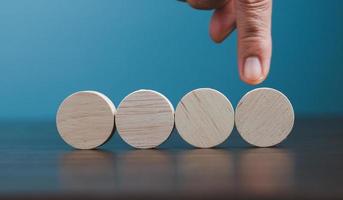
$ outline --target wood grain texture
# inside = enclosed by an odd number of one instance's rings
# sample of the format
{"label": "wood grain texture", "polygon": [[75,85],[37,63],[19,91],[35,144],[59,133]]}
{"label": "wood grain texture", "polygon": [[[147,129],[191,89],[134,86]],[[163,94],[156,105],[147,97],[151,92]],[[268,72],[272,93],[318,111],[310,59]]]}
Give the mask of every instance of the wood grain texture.
{"label": "wood grain texture", "polygon": [[112,135],[115,128],[115,117],[116,109],[111,100],[101,93],[94,91],[80,91],[69,96],[63,101],[58,110],[56,118],[56,122],[58,131],[63,140],[72,147],[79,149],[93,149],[105,143]]}
{"label": "wood grain texture", "polygon": [[184,140],[195,147],[204,148],[210,148],[219,145],[227,139],[231,133],[234,125],[234,110],[229,100],[221,93],[215,90],[207,88],[200,88],[192,91],[185,95],[178,104],[175,114],[175,125],[179,133]]}
{"label": "wood grain texture", "polygon": [[259,88],[249,92],[241,98],[236,109],[235,121],[237,129],[244,140],[253,145],[260,147],[268,147],[276,145],[283,141],[289,134],[293,128],[294,120],[294,112],[291,104],[287,97],[279,91],[271,88]]}
{"label": "wood grain texture", "polygon": [[145,149],[157,147],[165,141],[170,135],[174,126],[174,108],[167,98],[158,92],[150,90],[139,90],[130,94],[124,98],[118,107],[118,111],[116,117],[116,124],[118,132],[121,137],[125,142],[133,147],[141,149]]}

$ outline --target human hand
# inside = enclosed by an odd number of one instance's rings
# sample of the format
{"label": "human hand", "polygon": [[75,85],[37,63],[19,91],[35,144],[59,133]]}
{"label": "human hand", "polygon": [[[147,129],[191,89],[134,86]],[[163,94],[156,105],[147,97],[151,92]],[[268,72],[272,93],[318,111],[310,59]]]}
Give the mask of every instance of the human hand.
{"label": "human hand", "polygon": [[270,62],[272,50],[271,27],[272,4],[272,0],[186,0],[188,4],[197,9],[208,10],[213,9],[215,10],[210,21],[209,32],[212,40],[218,43],[222,42],[231,32],[237,28],[238,36],[238,67],[241,80],[249,84],[258,84],[265,80],[268,74],[270,67]]}

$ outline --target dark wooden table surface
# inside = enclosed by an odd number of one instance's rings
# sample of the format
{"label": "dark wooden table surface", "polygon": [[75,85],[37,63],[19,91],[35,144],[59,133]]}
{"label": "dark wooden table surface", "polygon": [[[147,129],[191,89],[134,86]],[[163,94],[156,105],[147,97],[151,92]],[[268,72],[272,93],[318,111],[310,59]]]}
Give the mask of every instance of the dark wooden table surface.
{"label": "dark wooden table surface", "polygon": [[171,138],[159,148],[154,150],[135,150],[129,147],[116,135],[105,145],[98,150],[87,151],[70,149],[59,137],[53,121],[4,121],[0,122],[0,198],[19,199],[124,199],[132,198],[173,199],[179,198],[190,199],[339,199],[343,199],[343,118],[337,117],[319,117],[315,118],[298,118],[293,131],[287,140],[279,146],[271,148],[254,148],[242,141],[237,132],[233,132],[228,141],[217,149],[195,149],[185,144],[175,132]]}

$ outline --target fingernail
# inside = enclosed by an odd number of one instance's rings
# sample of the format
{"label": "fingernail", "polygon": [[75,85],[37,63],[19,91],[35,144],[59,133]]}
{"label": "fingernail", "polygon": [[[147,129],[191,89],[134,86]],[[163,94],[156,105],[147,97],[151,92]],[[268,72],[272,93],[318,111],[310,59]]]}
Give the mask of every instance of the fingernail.
{"label": "fingernail", "polygon": [[260,61],[258,57],[248,57],[245,61],[244,67],[243,70],[243,74],[246,79],[251,80],[257,80],[262,79],[263,75],[262,74],[262,67]]}

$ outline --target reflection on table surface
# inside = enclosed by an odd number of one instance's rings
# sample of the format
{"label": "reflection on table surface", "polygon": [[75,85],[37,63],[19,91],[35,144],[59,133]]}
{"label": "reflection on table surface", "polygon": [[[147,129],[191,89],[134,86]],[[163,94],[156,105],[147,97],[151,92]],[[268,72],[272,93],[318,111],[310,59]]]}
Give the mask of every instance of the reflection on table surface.
{"label": "reflection on table surface", "polygon": [[192,199],[229,199],[292,199],[296,198],[321,199],[343,199],[343,120],[339,118],[319,118],[298,120],[292,134],[283,144],[270,148],[254,148],[243,142],[237,132],[233,132],[228,141],[219,147],[212,149],[194,149],[177,138],[177,133],[158,149],[148,150],[134,150],[120,140],[119,136],[115,135],[110,142],[98,150],[75,150],[68,147],[59,137],[54,122],[17,123],[19,122],[6,123],[0,122],[0,198],[25,199],[29,197],[37,199],[67,198],[71,199],[128,198],[173,199],[177,198]]}
{"label": "reflection on table surface", "polygon": [[288,192],[291,188],[294,175],[294,161],[290,152],[284,149],[277,149],[275,148],[263,149],[252,148],[233,153],[229,150],[213,149],[207,149],[183,150],[173,152],[154,150],[137,150],[129,151],[119,154],[102,151],[74,151],[63,154],[59,162],[60,180],[64,190],[68,190],[71,192],[90,191],[97,192],[127,192],[133,194],[156,192],[178,192],[183,194],[192,193],[197,193],[197,195],[209,195],[232,192],[233,194],[238,187],[244,193],[251,195],[272,196],[281,192]]}

